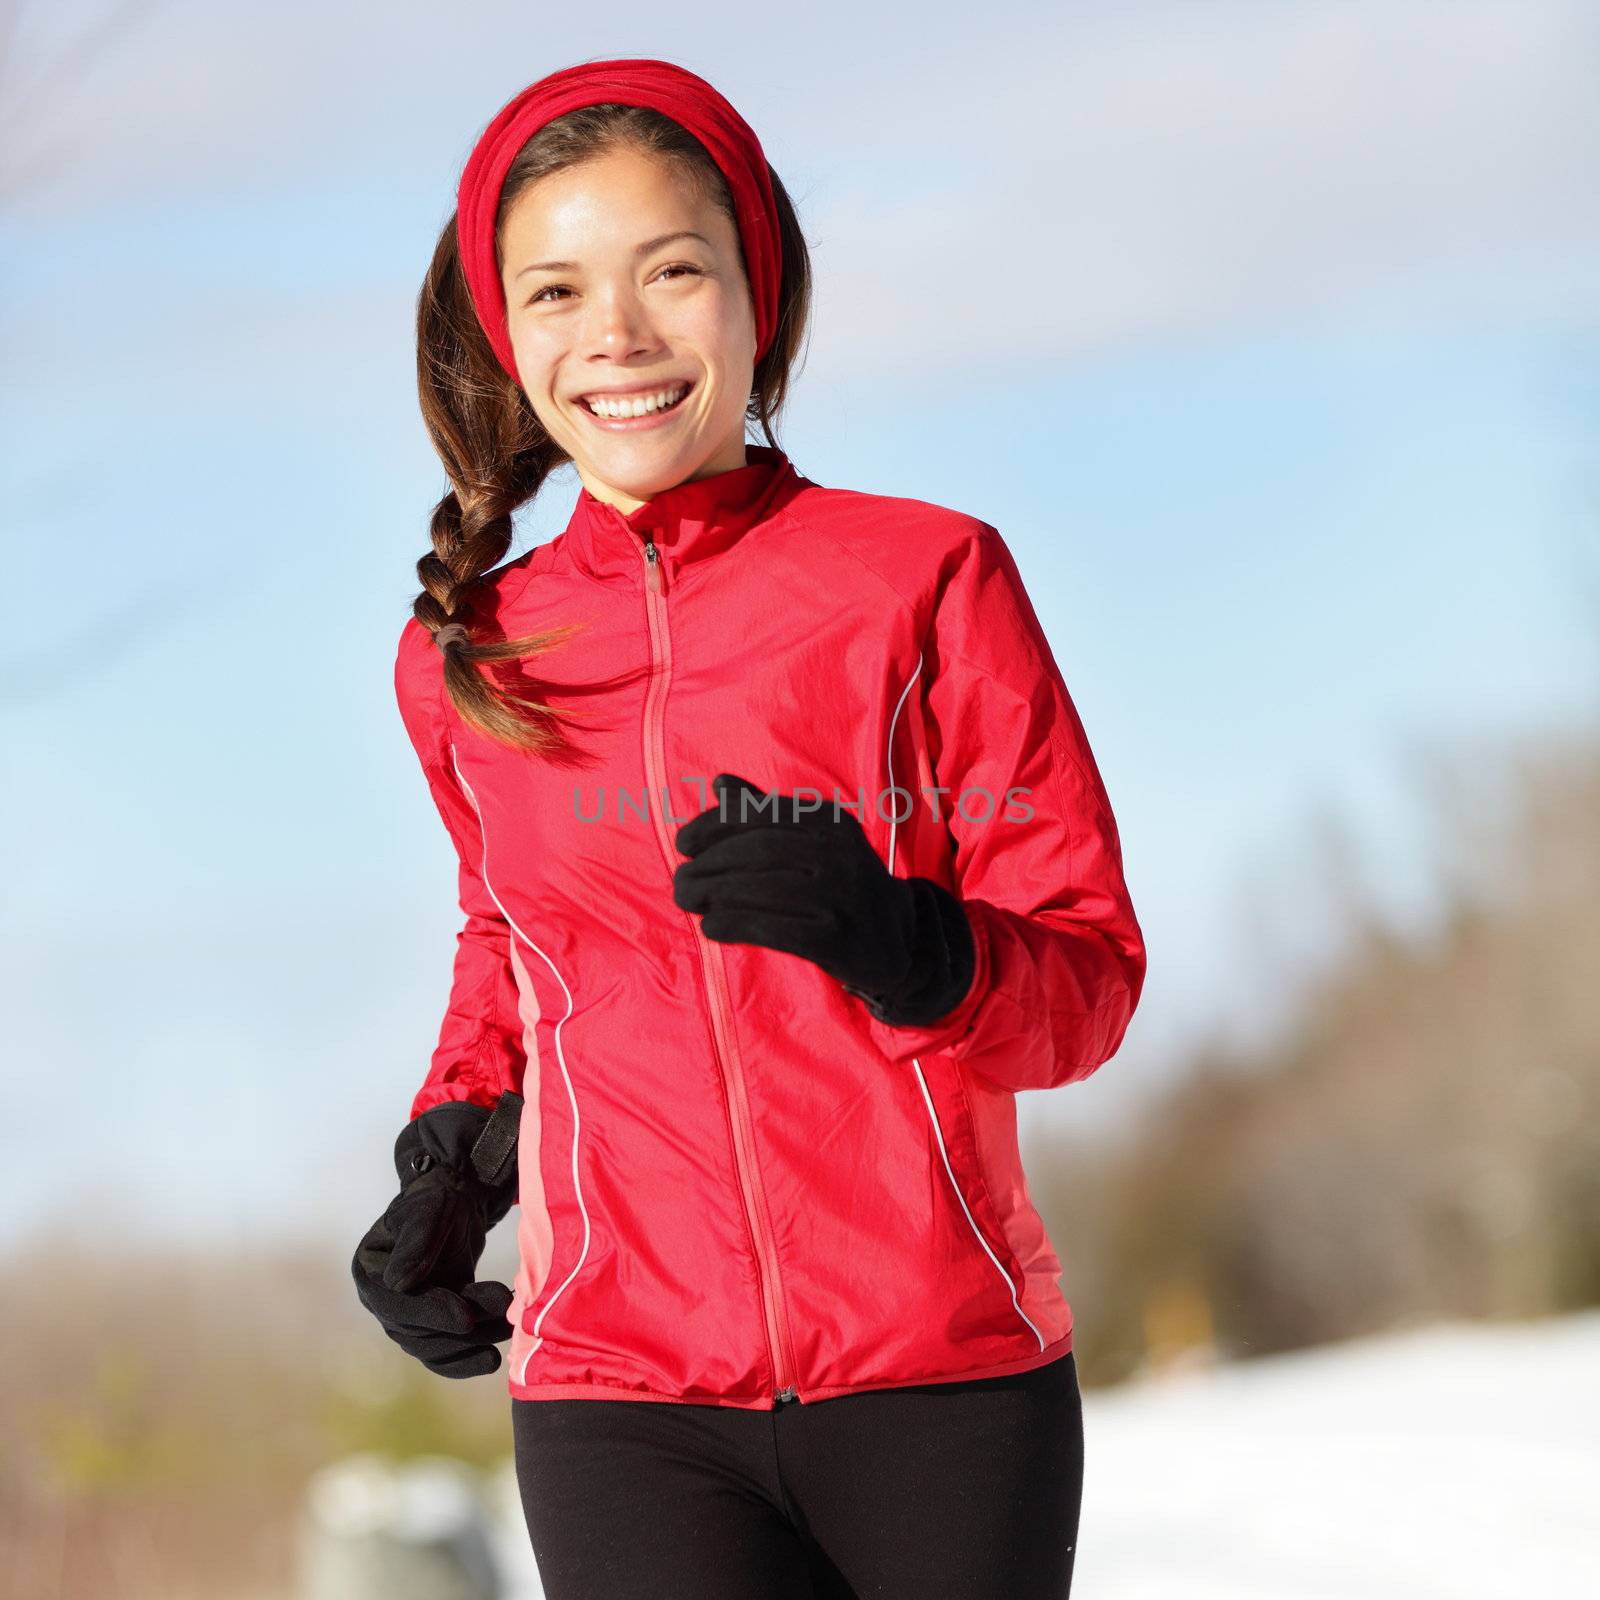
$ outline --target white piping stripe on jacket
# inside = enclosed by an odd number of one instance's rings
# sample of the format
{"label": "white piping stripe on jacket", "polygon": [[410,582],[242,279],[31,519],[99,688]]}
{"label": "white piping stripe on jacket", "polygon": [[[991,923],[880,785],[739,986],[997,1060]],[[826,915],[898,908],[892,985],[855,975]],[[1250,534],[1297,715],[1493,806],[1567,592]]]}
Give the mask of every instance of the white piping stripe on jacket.
{"label": "white piping stripe on jacket", "polygon": [[539,1330],[549,1309],[578,1274],[586,1258],[591,1236],[589,1215],[582,1196],[578,1159],[580,1126],[579,1110],[561,1044],[561,1028],[573,1011],[573,997],[555,965],[545,953],[518,925],[494,891],[488,875],[486,829],[474,793],[460,768],[453,741],[450,745],[451,758],[457,779],[468,798],[478,819],[483,850],[480,871],[486,890],[515,934],[546,963],[566,997],[566,1011],[556,1024],[553,1035],[557,1059],[565,1085],[573,1118],[573,1134],[571,1158],[573,1183],[583,1220],[584,1242],[578,1260],[567,1277],[542,1307],[532,1329],[534,1339],[525,1356],[518,1382],[525,1383],[528,1362],[543,1342]]}
{"label": "white piping stripe on jacket", "polygon": [[[1004,1280],[1017,1314],[1033,1333],[1042,1352],[1046,1344],[1041,1332],[1022,1310],[1011,1276],[996,1256],[974,1220],[951,1166],[936,1111],[919,1058],[913,1058],[912,1062],[949,1181],[976,1238]],[[891,822],[887,869],[893,874],[898,813],[894,792],[893,741],[895,727],[906,696],[921,672],[922,656],[919,652],[916,666],[897,702],[891,720],[886,747],[886,765],[891,803]]]}
{"label": "white piping stripe on jacket", "polygon": [[893,761],[892,748],[895,727],[905,699],[916,682],[921,669],[922,657],[919,652],[917,666],[902,691],[896,703],[889,727],[885,753],[891,804],[891,825],[887,864],[888,871],[892,876],[894,871],[896,840],[896,830],[898,821],[896,798],[894,792]]}

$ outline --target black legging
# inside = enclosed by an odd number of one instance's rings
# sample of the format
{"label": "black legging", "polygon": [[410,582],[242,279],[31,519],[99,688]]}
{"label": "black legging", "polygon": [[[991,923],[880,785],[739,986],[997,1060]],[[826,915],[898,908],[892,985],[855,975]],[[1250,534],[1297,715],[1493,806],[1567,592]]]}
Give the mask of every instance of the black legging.
{"label": "black legging", "polygon": [[577,1399],[512,1402],[516,1469],[526,1523],[548,1600],[963,1600],[1063,1600],[1070,1592],[1081,1496],[1083,1457],[1082,1411],[1075,1361],[1070,1353],[1030,1371],[993,1378],[882,1389],[759,1411],[682,1403]]}

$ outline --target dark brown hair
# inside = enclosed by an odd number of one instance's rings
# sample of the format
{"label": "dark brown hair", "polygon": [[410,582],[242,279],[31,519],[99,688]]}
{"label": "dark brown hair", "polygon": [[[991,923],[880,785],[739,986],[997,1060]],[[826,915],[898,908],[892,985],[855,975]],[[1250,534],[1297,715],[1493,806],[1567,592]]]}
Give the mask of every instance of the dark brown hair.
{"label": "dark brown hair", "polygon": [[[431,550],[416,563],[422,590],[414,602],[414,617],[433,634],[451,620],[472,628],[474,586],[504,558],[511,541],[513,513],[536,495],[547,476],[571,457],[544,430],[520,386],[502,369],[477,319],[460,264],[455,216],[441,234],[419,296],[417,319],[418,383],[424,421],[451,485],[431,515]],[[524,189],[545,176],[625,147],[667,162],[737,224],[737,214],[723,176],[699,141],[666,115],[649,108],[609,103],[579,108],[545,124],[521,148],[508,171],[497,212],[497,247],[508,212]],[[529,680],[511,667],[505,682],[479,670],[477,663],[513,663],[553,648],[578,625],[567,624],[514,639],[452,643],[443,650],[445,686],[462,718],[496,741],[548,757],[567,745],[559,724],[579,714],[528,694]],[[788,194],[769,164],[783,248],[776,335],[755,368],[746,417],[759,423],[769,447],[778,445],[771,427],[787,396],[809,317],[811,286],[809,252]]]}

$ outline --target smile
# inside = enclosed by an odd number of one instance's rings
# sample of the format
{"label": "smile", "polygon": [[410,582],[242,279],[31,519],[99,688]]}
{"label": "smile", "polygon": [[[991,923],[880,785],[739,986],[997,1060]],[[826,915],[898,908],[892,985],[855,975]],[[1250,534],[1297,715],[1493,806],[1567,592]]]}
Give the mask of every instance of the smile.
{"label": "smile", "polygon": [[673,415],[693,388],[693,384],[678,384],[651,393],[623,396],[606,396],[586,397],[579,402],[583,411],[596,425],[611,431],[629,431],[660,424]]}

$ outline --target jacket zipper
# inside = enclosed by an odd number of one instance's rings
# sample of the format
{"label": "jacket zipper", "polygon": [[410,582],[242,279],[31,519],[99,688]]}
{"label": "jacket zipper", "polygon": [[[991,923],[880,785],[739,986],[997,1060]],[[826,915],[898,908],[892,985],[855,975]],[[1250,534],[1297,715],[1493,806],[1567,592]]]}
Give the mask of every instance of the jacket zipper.
{"label": "jacket zipper", "polygon": [[[747,1225],[756,1250],[761,1299],[770,1360],[777,1386],[774,1400],[780,1402],[797,1398],[797,1388],[790,1380],[794,1364],[778,1286],[777,1268],[764,1195],[760,1191],[753,1152],[750,1114],[742,1076],[730,1069],[729,1003],[720,966],[697,917],[690,916],[700,950],[713,1024],[714,1049],[731,1115],[734,1156]],[[662,672],[668,638],[664,577],[655,543],[647,538],[644,544],[646,603],[653,667],[645,711],[647,776],[653,793],[661,797],[662,807],[651,806],[668,872],[675,872],[678,858],[667,830],[664,737],[659,705],[666,686]]]}

